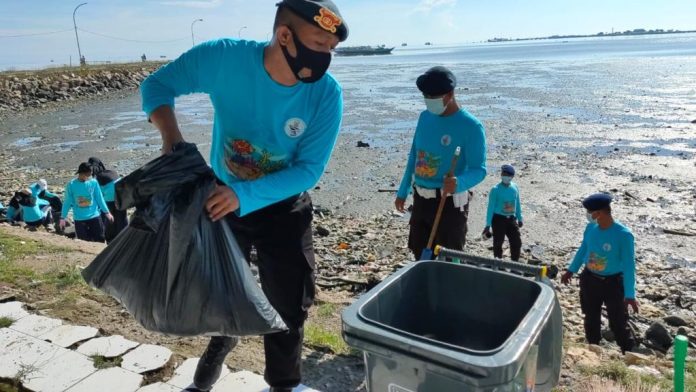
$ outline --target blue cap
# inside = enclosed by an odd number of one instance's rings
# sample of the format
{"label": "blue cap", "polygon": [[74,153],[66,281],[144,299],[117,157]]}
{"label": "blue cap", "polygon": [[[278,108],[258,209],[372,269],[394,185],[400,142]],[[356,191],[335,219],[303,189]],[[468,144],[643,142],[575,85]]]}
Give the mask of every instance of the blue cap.
{"label": "blue cap", "polygon": [[512,176],[516,175],[515,174],[515,170],[513,166],[509,165],[505,164],[507,165],[503,165],[501,168],[502,173],[508,174]]}
{"label": "blue cap", "polygon": [[598,193],[587,197],[583,200],[582,204],[587,210],[592,212],[608,208],[613,200],[612,196],[608,194],[604,193]]}

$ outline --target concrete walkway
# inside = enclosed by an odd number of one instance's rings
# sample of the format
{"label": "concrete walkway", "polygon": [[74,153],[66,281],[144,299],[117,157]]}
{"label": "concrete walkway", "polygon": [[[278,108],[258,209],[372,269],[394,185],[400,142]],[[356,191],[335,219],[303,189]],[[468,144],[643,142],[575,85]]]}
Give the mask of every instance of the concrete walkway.
{"label": "concrete walkway", "polygon": [[[12,324],[6,328],[0,328],[0,378],[20,381],[23,387],[33,392],[95,392],[178,392],[191,384],[198,358],[190,358],[178,366],[171,378],[154,384],[144,385],[144,373],[162,369],[169,361],[173,353],[165,347],[129,341],[121,336],[100,337],[97,329],[90,327],[66,325],[60,320],[32,314],[19,302],[0,303],[0,318],[12,319]],[[226,367],[212,392],[264,392],[269,389],[262,376],[246,371],[233,373]],[[121,365],[101,370],[94,367],[94,356],[108,359],[121,358]],[[318,392],[301,385],[294,392]]]}

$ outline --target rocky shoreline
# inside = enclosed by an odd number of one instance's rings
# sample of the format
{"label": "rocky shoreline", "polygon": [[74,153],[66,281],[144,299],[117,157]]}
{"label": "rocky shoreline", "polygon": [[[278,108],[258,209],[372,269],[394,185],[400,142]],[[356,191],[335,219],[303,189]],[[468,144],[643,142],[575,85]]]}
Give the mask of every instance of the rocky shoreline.
{"label": "rocky shoreline", "polygon": [[26,72],[12,72],[0,73],[0,112],[15,112],[27,108],[40,108],[52,102],[73,101],[106,94],[110,92],[137,88],[148,75],[161,66],[161,63],[145,63],[143,64],[125,64],[121,66],[86,68],[70,68],[63,70],[47,70],[34,73]]}

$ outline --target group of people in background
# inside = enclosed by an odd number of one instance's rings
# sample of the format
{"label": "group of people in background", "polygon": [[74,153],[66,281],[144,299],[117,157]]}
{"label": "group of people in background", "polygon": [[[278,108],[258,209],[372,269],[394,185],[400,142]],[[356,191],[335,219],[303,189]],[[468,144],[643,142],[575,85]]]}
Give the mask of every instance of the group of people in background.
{"label": "group of people in background", "polygon": [[21,220],[29,230],[34,231],[43,226],[47,231],[54,230],[61,234],[65,233],[65,229],[69,224],[68,216],[72,213],[76,238],[85,241],[107,243],[114,239],[128,224],[127,212],[116,209],[115,201],[115,185],[120,179],[117,172],[107,169],[100,159],[93,157],[80,164],[75,177],[66,184],[62,199],[57,195],[49,191],[47,180],[41,179],[27,188],[15,192],[5,212],[6,218],[11,224],[18,224]]}

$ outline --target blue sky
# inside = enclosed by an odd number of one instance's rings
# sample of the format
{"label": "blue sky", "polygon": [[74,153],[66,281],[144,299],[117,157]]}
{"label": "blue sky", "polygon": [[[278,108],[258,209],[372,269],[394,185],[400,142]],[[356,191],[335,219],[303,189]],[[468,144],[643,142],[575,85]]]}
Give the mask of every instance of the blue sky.
{"label": "blue sky", "polygon": [[[631,1],[627,0],[588,0],[582,1],[538,0],[335,0],[352,31],[347,45],[374,44],[400,45],[403,41],[416,46],[428,41],[438,44],[464,43],[479,41],[494,37],[520,37],[583,33],[640,28],[655,28],[696,29],[696,0]],[[87,0],[88,4],[79,9],[77,16],[78,28],[126,40],[118,40],[80,31],[80,39],[83,52],[89,60],[117,60],[136,59],[144,52],[152,59],[161,56],[174,57],[191,46],[191,22],[199,17],[205,20],[195,24],[196,40],[238,36],[240,31],[243,38],[265,40],[270,34],[276,0]],[[54,34],[12,38],[8,36],[67,30],[72,28],[72,10],[82,1],[50,0],[0,0],[0,69],[45,64],[52,60],[56,63],[68,63],[70,54],[75,62],[77,55],[74,32],[68,31]]]}

